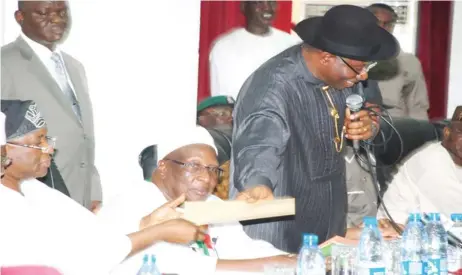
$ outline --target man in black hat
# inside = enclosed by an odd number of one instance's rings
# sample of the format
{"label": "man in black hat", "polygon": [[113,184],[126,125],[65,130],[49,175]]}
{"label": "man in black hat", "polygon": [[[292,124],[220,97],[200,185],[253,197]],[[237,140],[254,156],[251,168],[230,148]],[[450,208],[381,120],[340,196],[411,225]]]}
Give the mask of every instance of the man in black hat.
{"label": "man in black hat", "polygon": [[366,140],[373,137],[373,123],[366,110],[351,114],[346,107],[346,96],[358,92],[358,81],[367,79],[367,72],[373,61],[389,59],[396,55],[399,47],[394,36],[378,26],[376,18],[366,9],[349,5],[340,5],[331,9],[322,17],[309,18],[299,23],[294,29],[305,43],[290,48],[269,60],[251,75],[243,86],[234,109],[233,119],[234,123],[231,169],[230,197],[252,201],[263,199],[271,199],[275,196],[291,196],[296,198],[296,217],[292,218],[256,222],[246,225],[246,231],[251,237],[267,240],[280,249],[292,252],[299,250],[303,231],[317,234],[321,243],[332,236],[345,234],[347,205],[345,178],[344,138],[355,140]]}

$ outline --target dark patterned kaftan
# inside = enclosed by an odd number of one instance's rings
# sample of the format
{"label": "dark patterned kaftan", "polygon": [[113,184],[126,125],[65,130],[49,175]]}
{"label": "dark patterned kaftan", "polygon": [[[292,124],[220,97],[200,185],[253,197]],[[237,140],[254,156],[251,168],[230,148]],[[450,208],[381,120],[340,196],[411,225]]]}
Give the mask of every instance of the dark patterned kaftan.
{"label": "dark patterned kaftan", "polygon": [[[234,111],[234,125],[231,170],[230,198],[235,197],[239,191],[260,184],[271,186],[276,197],[291,196],[296,198],[296,216],[283,219],[256,221],[245,224],[245,230],[253,238],[267,240],[280,249],[291,252],[297,252],[301,244],[302,233],[314,233],[318,235],[320,243],[333,236],[345,234],[346,226],[347,200],[345,178],[345,162],[342,153],[336,152],[333,141],[335,136],[334,121],[330,114],[330,107],[326,95],[321,89],[325,85],[310,73],[302,56],[301,46],[297,45],[272,58],[255,71],[247,80],[240,91]],[[340,115],[339,124],[339,133],[343,126],[346,97],[352,93],[352,88],[341,90],[330,89],[330,95]]]}

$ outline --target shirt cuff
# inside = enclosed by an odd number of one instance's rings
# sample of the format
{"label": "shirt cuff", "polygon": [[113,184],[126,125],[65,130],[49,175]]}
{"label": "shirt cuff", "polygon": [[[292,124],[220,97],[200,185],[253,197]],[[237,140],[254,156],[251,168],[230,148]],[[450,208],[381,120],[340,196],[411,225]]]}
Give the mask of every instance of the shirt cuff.
{"label": "shirt cuff", "polygon": [[[245,189],[246,189],[258,186],[258,185],[262,185],[267,186],[270,190],[274,191],[274,188],[272,183],[270,179],[264,176],[252,176],[245,185]],[[244,190],[239,190],[242,191]],[[242,189],[244,189],[243,187]]]}
{"label": "shirt cuff", "polygon": [[[390,211],[390,214],[393,219],[397,224],[406,225],[409,214],[402,212],[394,212]],[[384,210],[381,209],[383,208],[380,208],[377,214],[377,219],[389,219]]]}

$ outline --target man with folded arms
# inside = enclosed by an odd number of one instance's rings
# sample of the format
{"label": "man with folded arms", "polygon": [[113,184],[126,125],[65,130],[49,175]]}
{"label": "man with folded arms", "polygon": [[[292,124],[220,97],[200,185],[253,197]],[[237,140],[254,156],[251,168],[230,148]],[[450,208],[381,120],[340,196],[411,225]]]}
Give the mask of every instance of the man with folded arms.
{"label": "man with folded arms", "polygon": [[[120,229],[125,234],[138,230],[141,225],[139,220],[149,216],[149,208],[157,207],[169,200],[184,196],[187,201],[211,201],[220,199],[210,194],[215,187],[222,170],[218,167],[217,154],[213,139],[205,128],[198,126],[189,131],[185,129],[184,133],[177,136],[167,143],[161,143],[157,144],[158,166],[152,176],[152,182],[147,182],[142,179],[128,192],[104,204],[98,215],[112,226]],[[191,274],[213,274],[217,271],[262,271],[264,264],[279,263],[294,265],[296,261],[296,256],[288,254],[275,248],[269,243],[258,240],[253,240],[245,234],[240,224],[236,222],[228,224],[214,224],[208,226],[208,237],[204,245],[193,244],[188,246],[163,243],[156,244],[144,252],[156,255],[158,267],[162,273]],[[138,260],[134,257],[119,269],[116,274],[133,274],[137,267],[141,266],[143,255],[138,255]]]}
{"label": "man with folded arms", "polygon": [[181,201],[170,202],[148,215],[150,220],[144,222],[143,229],[133,231],[126,235],[122,234],[100,222],[96,216],[73,200],[60,192],[51,188],[35,179],[46,175],[50,162],[50,157],[54,152],[53,142],[55,138],[48,137],[47,125],[34,101],[1,100],[0,132],[7,133],[0,136],[6,138],[2,142],[7,158],[11,162],[4,169],[0,187],[0,214],[2,225],[0,229],[0,266],[29,266],[34,265],[54,267],[66,275],[105,275],[126,258],[158,241],[167,241],[177,243],[187,243],[205,237],[198,227],[184,220],[177,219],[163,222]]}

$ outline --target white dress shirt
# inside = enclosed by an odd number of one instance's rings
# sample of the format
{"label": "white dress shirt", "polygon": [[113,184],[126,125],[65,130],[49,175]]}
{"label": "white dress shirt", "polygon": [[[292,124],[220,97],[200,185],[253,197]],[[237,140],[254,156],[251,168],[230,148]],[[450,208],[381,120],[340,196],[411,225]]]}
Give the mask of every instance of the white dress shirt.
{"label": "white dress shirt", "polygon": [[35,179],[25,181],[21,183],[21,194],[0,184],[0,266],[11,266],[32,265],[49,266],[57,269],[65,275],[106,275],[130,253],[132,244],[129,238],[123,234],[117,234],[111,229],[103,225],[94,214],[58,191],[52,189]]}
{"label": "white dress shirt", "polygon": [[[164,242],[156,244],[132,257],[119,266],[112,274],[135,274],[142,265],[142,259],[145,254],[152,254],[156,256],[156,263],[161,273],[172,273],[182,275],[215,274],[217,259],[251,259],[286,254],[265,241],[251,239],[244,231],[241,223],[232,223],[230,224],[219,224],[209,225],[209,234],[214,244],[213,249],[209,250],[211,256],[206,256],[199,251],[194,251],[195,245],[187,246],[168,243]],[[118,228],[123,233],[127,234],[138,230],[141,219],[168,201],[157,186],[150,182],[140,180],[137,184],[132,186],[127,192],[105,203],[98,213],[99,218],[114,228]],[[207,200],[221,200],[212,195]]]}
{"label": "white dress shirt", "polygon": [[[66,89],[64,88],[59,80],[60,79],[56,70],[55,65],[52,59],[52,51],[46,47],[28,38],[25,34],[21,32],[20,37],[30,46],[33,51],[38,57],[52,77],[56,82],[61,89],[62,90]],[[75,90],[70,77],[66,68],[66,77],[69,84],[75,95]],[[60,49],[56,47],[55,52],[60,55],[62,62],[65,63]]]}
{"label": "white dress shirt", "polygon": [[270,33],[264,36],[256,35],[249,32],[244,28],[238,28],[217,38],[209,55],[209,62],[211,95],[214,96],[220,95],[231,96],[236,99],[243,84],[250,75],[258,68],[269,59],[290,47],[302,42],[300,38],[274,28],[270,28]]}
{"label": "white dress shirt", "polygon": [[[462,167],[456,166],[446,149],[442,146],[440,142],[433,142],[425,145],[405,162],[399,169],[384,196],[384,203],[393,218],[397,223],[406,224],[408,215],[413,212],[437,212],[441,213],[441,218],[447,229],[452,225],[449,220],[451,213],[458,213],[462,212]],[[385,218],[386,215],[382,207],[379,208],[378,218]]]}

